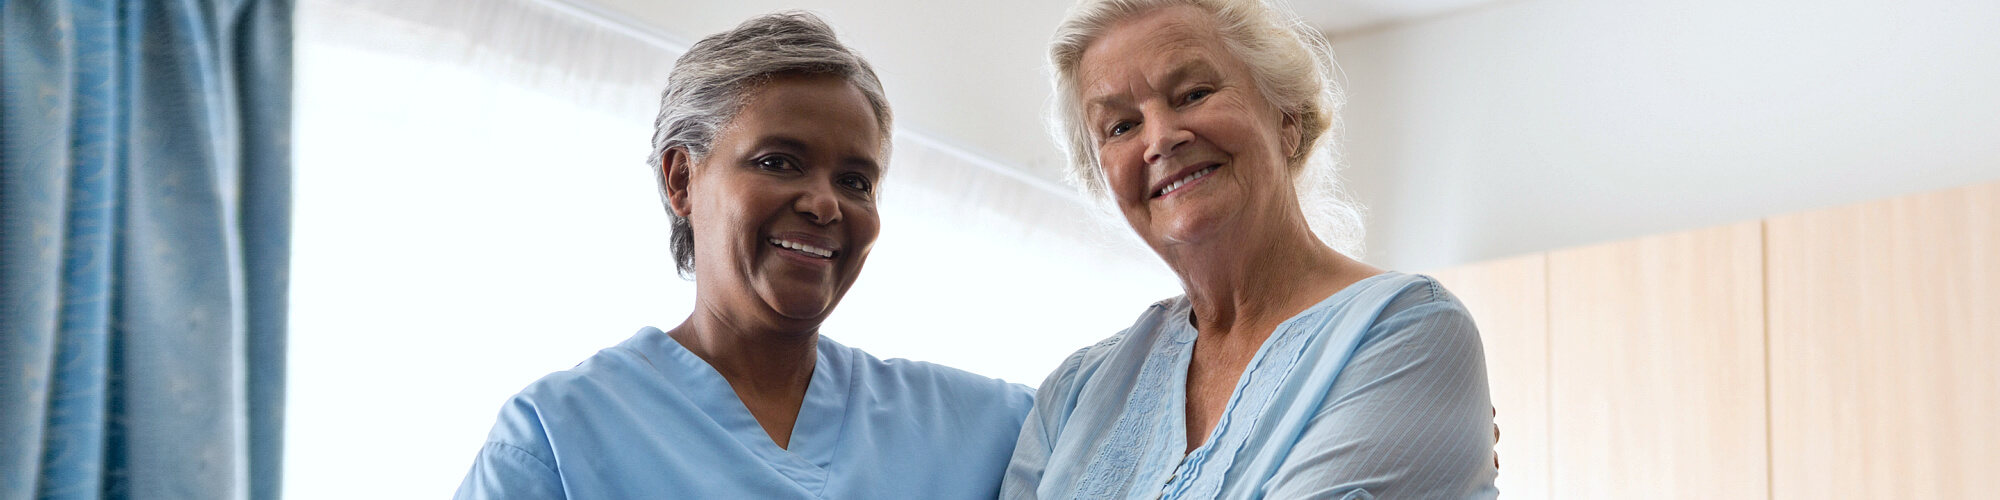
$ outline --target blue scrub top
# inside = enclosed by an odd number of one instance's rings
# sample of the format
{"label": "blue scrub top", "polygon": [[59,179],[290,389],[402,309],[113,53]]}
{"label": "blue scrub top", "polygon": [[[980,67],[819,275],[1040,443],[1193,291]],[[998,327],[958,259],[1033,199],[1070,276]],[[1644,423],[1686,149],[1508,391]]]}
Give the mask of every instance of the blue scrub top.
{"label": "blue scrub top", "polygon": [[1221,418],[1203,444],[1186,452],[1186,377],[1197,332],[1190,322],[1190,303],[1184,295],[1153,305],[1128,330],[1071,356],[1039,389],[1037,404],[1023,430],[1001,494],[1005,499],[1359,499],[1376,498],[1487,499],[1496,497],[1491,410],[1481,343],[1468,312],[1442,287],[1429,277],[1390,272],[1359,281],[1282,323],[1260,347],[1239,380]]}
{"label": "blue scrub top", "polygon": [[816,365],[787,449],[775,445],[720,374],[661,330],[649,326],[617,346],[601,351],[571,370],[553,373],[534,383],[508,401],[455,497],[461,499],[754,498],[766,499],[993,499],[1033,396],[1028,388],[933,364],[899,359],[881,360],[823,337],[818,340]]}

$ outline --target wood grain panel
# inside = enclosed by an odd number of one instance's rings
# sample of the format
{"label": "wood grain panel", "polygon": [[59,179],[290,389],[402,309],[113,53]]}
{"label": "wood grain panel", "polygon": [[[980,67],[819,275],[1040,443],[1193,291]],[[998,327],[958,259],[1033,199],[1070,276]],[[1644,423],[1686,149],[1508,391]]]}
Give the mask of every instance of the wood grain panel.
{"label": "wood grain panel", "polygon": [[1467,306],[1478,328],[1484,347],[1496,420],[1503,434],[1496,448],[1501,461],[1498,485],[1504,499],[1550,499],[1549,436],[1547,351],[1548,341],[1546,254],[1538,254],[1476,264],[1430,273]]}
{"label": "wood grain panel", "polygon": [[1761,223],[1746,223],[1549,253],[1551,452],[1556,499],[1605,499],[1766,498],[1768,490]]}
{"label": "wood grain panel", "polygon": [[1879,498],[1988,498],[2000,491],[2000,184],[1984,185],[1771,219],[1768,224],[1773,499]]}

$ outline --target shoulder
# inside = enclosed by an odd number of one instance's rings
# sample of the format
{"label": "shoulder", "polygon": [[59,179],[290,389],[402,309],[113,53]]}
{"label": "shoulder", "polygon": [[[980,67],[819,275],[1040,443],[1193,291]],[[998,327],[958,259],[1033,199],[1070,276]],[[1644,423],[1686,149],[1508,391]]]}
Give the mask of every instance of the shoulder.
{"label": "shoulder", "polygon": [[643,329],[638,335],[618,345],[601,350],[569,369],[550,373],[532,382],[508,399],[501,409],[498,420],[488,438],[488,443],[499,443],[526,450],[532,454],[549,447],[552,427],[579,423],[610,408],[627,406],[626,398],[639,397],[657,390],[634,390],[650,385],[664,385],[647,359],[630,345],[647,334]]}
{"label": "shoulder", "polygon": [[1140,313],[1133,324],[1111,336],[1072,353],[1043,381],[1036,393],[1038,408],[1046,409],[1076,407],[1085,387],[1104,378],[1135,378],[1157,339],[1178,318],[1184,318],[1189,304],[1186,295],[1157,300]]}
{"label": "shoulder", "polygon": [[1319,332],[1316,340],[1328,349],[1345,350],[1359,347],[1364,351],[1393,343],[1392,339],[1411,337],[1425,338],[1438,336],[1457,337],[1477,343],[1477,334],[1469,314],[1461,303],[1435,279],[1421,275],[1387,272],[1360,281],[1339,292],[1295,318],[1307,330]]}
{"label": "shoulder", "polygon": [[1184,317],[1188,306],[1188,299],[1182,295],[1156,301],[1141,312],[1132,325],[1092,345],[1077,350],[1064,360],[1045,382],[1043,386],[1071,384],[1090,379],[1097,372],[1116,362],[1120,358],[1135,355],[1142,357],[1150,347],[1151,341],[1157,337],[1173,318]]}
{"label": "shoulder", "polygon": [[1435,279],[1424,275],[1389,272],[1356,284],[1358,288],[1350,299],[1326,305],[1344,315],[1362,315],[1370,320],[1371,327],[1419,321],[1459,323],[1470,324],[1470,317],[1462,303]]}
{"label": "shoulder", "polygon": [[1349,304],[1351,314],[1368,314],[1366,330],[1362,333],[1361,346],[1364,352],[1402,346],[1416,349],[1430,356],[1439,356],[1462,351],[1477,356],[1480,350],[1477,328],[1465,306],[1439,282],[1427,275],[1392,273],[1373,283]]}
{"label": "shoulder", "polygon": [[1426,275],[1397,273],[1392,282],[1399,291],[1386,310],[1397,311],[1423,306],[1441,306],[1450,308],[1463,309],[1463,305],[1436,279]]}
{"label": "shoulder", "polygon": [[1357,285],[1363,288],[1358,299],[1354,301],[1357,305],[1376,304],[1382,307],[1384,313],[1398,312],[1414,307],[1433,304],[1457,306],[1459,301],[1439,282],[1430,276],[1419,274],[1412,274],[1390,271],[1365,280]]}
{"label": "shoulder", "polygon": [[853,383],[888,401],[899,400],[919,404],[940,403],[942,408],[965,410],[984,409],[1009,415],[1017,422],[1024,417],[1032,402],[1032,391],[1025,386],[934,363],[898,358],[882,359],[857,348],[849,347],[822,336],[819,341],[821,351],[827,360],[839,363],[849,374]]}
{"label": "shoulder", "polygon": [[1421,319],[1433,322],[1450,323],[1452,327],[1458,325],[1471,326],[1471,317],[1464,305],[1437,280],[1423,274],[1399,274],[1392,285],[1397,290],[1384,305],[1379,316],[1382,320],[1403,319],[1408,320]]}
{"label": "shoulder", "polygon": [[598,351],[569,369],[550,373],[531,383],[514,396],[513,400],[539,406],[558,405],[571,405],[617,397],[625,393],[621,388],[656,381],[658,377],[646,376],[651,370],[652,362],[630,346],[630,341]]}

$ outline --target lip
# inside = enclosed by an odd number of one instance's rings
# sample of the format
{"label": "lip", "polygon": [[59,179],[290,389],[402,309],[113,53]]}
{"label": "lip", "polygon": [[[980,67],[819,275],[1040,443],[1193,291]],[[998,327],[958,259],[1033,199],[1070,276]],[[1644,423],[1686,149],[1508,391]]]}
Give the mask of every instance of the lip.
{"label": "lip", "polygon": [[[839,258],[842,254],[840,245],[831,239],[806,233],[794,232],[787,232],[773,235],[766,238],[764,243],[772,248],[779,250],[784,254],[810,261],[826,262]],[[826,252],[824,256],[817,254],[812,250],[822,250]],[[788,248],[786,244],[801,246],[806,248]]]}
{"label": "lip", "polygon": [[[1200,162],[1191,164],[1177,171],[1172,175],[1162,180],[1150,188],[1148,192],[1148,199],[1154,199],[1164,197],[1179,192],[1179,188],[1170,193],[1160,193],[1169,186],[1204,169],[1221,166],[1221,162]],[[1201,180],[1200,178],[1190,182],[1189,185]],[[1183,184],[1182,189],[1188,186]]]}

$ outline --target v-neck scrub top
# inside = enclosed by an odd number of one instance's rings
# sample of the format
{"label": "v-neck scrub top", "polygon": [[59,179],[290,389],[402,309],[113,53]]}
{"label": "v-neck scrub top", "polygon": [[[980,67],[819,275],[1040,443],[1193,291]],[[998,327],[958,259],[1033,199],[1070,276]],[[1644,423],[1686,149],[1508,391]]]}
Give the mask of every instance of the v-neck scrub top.
{"label": "v-neck scrub top", "polygon": [[1385,498],[1459,499],[1496,497],[1491,410],[1481,344],[1470,317],[1461,304],[1431,278],[1391,272],[1361,280],[1280,324],[1250,361],[1205,443],[1188,453],[1185,420],[1187,372],[1196,335],[1185,295],[1151,305],[1129,329],[1072,355],[1038,389],[1035,408],[1025,424],[1004,481],[1001,499],[1090,499],[1352,499]]}
{"label": "v-neck scrub top", "polygon": [[509,400],[457,493],[458,499],[627,499],[631,498],[884,499],[991,499],[997,495],[1002,474],[1032,400],[1029,388],[938,365],[899,359],[881,360],[823,337],[818,339],[816,364],[787,449],[775,445],[718,372],[659,329],[648,327],[617,346],[605,349],[570,370],[547,375]]}

